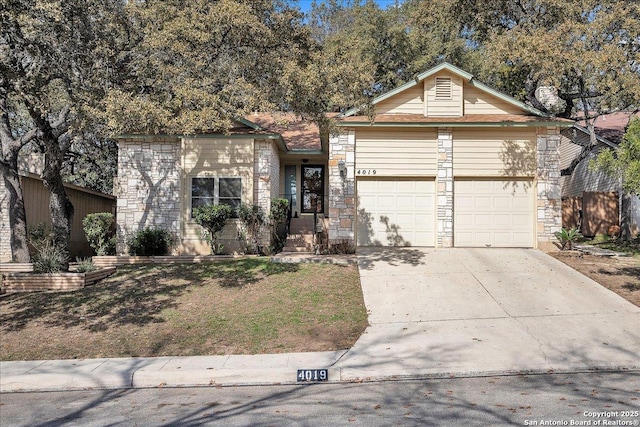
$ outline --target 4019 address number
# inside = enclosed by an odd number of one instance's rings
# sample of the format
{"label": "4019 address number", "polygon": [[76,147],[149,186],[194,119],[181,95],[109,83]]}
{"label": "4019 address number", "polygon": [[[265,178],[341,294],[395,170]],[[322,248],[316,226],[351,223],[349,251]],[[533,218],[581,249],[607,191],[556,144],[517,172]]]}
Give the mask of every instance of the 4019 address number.
{"label": "4019 address number", "polygon": [[298,369],[297,372],[297,382],[315,382],[328,381],[328,369]]}
{"label": "4019 address number", "polygon": [[376,175],[377,171],[374,169],[358,169],[356,172],[357,175]]}

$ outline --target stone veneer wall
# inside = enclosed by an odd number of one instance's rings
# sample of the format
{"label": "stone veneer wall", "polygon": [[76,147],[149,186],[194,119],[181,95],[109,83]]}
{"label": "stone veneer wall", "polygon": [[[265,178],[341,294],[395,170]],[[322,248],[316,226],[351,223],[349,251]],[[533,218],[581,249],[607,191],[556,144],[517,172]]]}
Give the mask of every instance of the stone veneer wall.
{"label": "stone veneer wall", "polygon": [[12,258],[10,240],[11,238],[10,221],[8,209],[8,200],[9,196],[5,187],[4,182],[0,182],[0,262],[9,262]]}
{"label": "stone veneer wall", "polygon": [[[341,135],[329,137],[329,163],[328,167],[329,187],[329,227],[328,234],[329,244],[344,240],[349,240],[355,243],[354,225],[356,204],[355,193],[355,130],[346,130]],[[345,162],[347,173],[344,179],[340,174],[338,164],[341,160]]]}
{"label": "stone veneer wall", "polygon": [[117,253],[122,254],[127,252],[126,241],[136,232],[148,226],[162,227],[173,233],[179,243],[181,235],[180,230],[181,208],[180,204],[181,176],[181,144],[179,140],[153,140],[149,141],[131,140],[120,141],[118,155],[118,177],[114,191],[117,195]]}
{"label": "stone veneer wall", "polygon": [[[254,176],[254,203],[262,207],[266,215],[270,213],[271,200],[279,196],[280,172],[280,163],[279,154],[275,143],[269,140],[256,140],[254,146],[254,159],[255,163]],[[263,244],[268,246],[270,242],[270,233],[267,228],[262,236]]]}
{"label": "stone veneer wall", "polygon": [[437,238],[436,247],[453,247],[453,207],[454,198],[453,189],[453,137],[451,128],[439,128],[437,144],[438,149],[437,168]]}
{"label": "stone veneer wall", "polygon": [[554,232],[562,228],[560,170],[560,136],[559,129],[555,127],[547,127],[545,133],[538,135],[537,140],[537,238],[539,246],[550,245],[555,240]]}

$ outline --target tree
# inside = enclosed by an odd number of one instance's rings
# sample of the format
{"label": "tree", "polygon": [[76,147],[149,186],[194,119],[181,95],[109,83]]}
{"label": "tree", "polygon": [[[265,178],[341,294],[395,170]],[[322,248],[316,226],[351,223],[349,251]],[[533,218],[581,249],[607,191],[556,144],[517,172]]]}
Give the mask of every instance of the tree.
{"label": "tree", "polygon": [[[8,98],[8,88],[9,84],[5,72],[0,72],[0,140],[2,147],[2,155],[0,159],[0,170],[5,188],[8,194],[5,205],[0,209],[8,211],[11,233],[10,243],[12,255],[12,261],[26,263],[30,261],[29,251],[27,241],[27,227],[23,193],[18,170],[18,157],[20,150],[37,136],[37,128],[24,133],[12,130],[16,127],[12,124],[10,102]],[[3,51],[6,47],[0,46]]]}
{"label": "tree", "polygon": [[[584,0],[569,2],[562,0],[490,0],[479,2],[468,0],[409,0],[409,4],[419,17],[418,22],[427,22],[431,31],[441,22],[445,23],[446,34],[458,33],[459,38],[452,37],[453,53],[462,48],[459,44],[462,38],[467,46],[483,56],[476,74],[483,80],[544,112],[562,117],[583,119],[590,134],[590,142],[576,159],[562,174],[569,175],[581,160],[587,157],[596,144],[595,121],[602,114],[636,108],[640,97],[640,40],[637,30],[640,26],[640,3],[623,0]],[[549,102],[541,95],[541,91],[551,95]]]}
{"label": "tree", "polygon": [[[62,174],[65,159],[74,143],[78,142],[89,129],[95,128],[96,113],[101,110],[105,92],[121,75],[118,69],[122,56],[126,55],[128,42],[124,12],[125,0],[54,0],[43,2],[28,0],[1,0],[0,17],[2,25],[0,36],[1,105],[3,112],[2,128],[3,160],[3,177],[12,199],[19,202],[21,192],[17,178],[17,164],[14,159],[20,149],[29,139],[44,156],[43,184],[51,191],[50,206],[53,229],[64,250],[68,250],[73,208],[64,188]],[[12,227],[12,244],[23,239],[22,212],[18,212],[17,227]],[[26,118],[19,123],[11,119],[24,113]],[[15,246],[13,258],[23,248]],[[19,205],[16,210],[25,210]]]}
{"label": "tree", "polygon": [[608,149],[600,152],[595,161],[590,164],[590,167],[599,169],[603,171],[608,175],[619,179],[622,183],[622,190],[631,194],[640,195],[640,119],[633,116],[617,150]]}
{"label": "tree", "polygon": [[68,150],[63,163],[62,175],[65,182],[111,195],[113,188],[113,180],[117,173],[117,143],[109,137],[109,133],[102,124],[96,124],[91,130],[82,133],[82,137],[75,139]]}
{"label": "tree", "polygon": [[[562,0],[490,0],[479,2],[468,0],[413,0],[409,2],[428,20],[439,10],[442,16],[439,21],[449,22],[468,46],[481,53],[483,66],[479,73],[482,79],[539,109],[563,117],[573,117],[580,110],[591,127],[592,119],[606,111],[624,110],[636,104],[640,96],[640,41],[637,30],[640,25],[640,3],[623,0],[584,0],[569,2]],[[540,101],[536,95],[536,89],[548,86],[556,87],[559,98],[565,102],[558,111]]]}
{"label": "tree", "polygon": [[302,24],[302,15],[281,1],[263,0],[149,0],[128,3],[128,9],[141,39],[127,67],[127,74],[132,77],[124,85],[110,89],[106,106],[110,129],[116,133],[131,132],[189,134],[212,131],[227,131],[233,124],[233,120],[257,110],[273,110],[287,95],[282,76],[286,67],[295,67],[308,49],[309,34]]}

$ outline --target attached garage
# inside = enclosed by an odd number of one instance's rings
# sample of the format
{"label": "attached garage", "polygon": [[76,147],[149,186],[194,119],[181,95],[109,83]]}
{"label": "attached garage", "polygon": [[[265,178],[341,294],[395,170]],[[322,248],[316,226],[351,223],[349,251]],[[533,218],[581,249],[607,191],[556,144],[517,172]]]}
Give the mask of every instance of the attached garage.
{"label": "attached garage", "polygon": [[560,227],[559,157],[560,128],[573,125],[569,120],[548,117],[545,113],[485,85],[465,71],[443,62],[373,100],[374,114],[367,114],[360,108],[351,109],[336,117],[342,132],[329,138],[330,215],[328,229],[328,242],[353,241],[359,246],[401,245],[447,247],[551,247],[555,233]]}
{"label": "attached garage", "polygon": [[435,183],[433,179],[369,179],[360,177],[357,181],[357,246],[435,246]]}
{"label": "attached garage", "polygon": [[535,190],[533,186],[533,180],[527,179],[516,180],[496,179],[467,179],[454,181],[454,245],[458,247],[534,247],[535,223],[534,212]]}

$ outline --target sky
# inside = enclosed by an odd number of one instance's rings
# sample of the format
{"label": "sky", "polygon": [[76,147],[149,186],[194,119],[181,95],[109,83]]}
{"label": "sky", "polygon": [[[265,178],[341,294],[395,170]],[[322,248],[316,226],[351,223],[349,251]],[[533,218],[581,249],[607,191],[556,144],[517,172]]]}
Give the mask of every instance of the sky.
{"label": "sky", "polygon": [[[313,0],[299,0],[297,1],[290,1],[290,3],[297,3],[300,8],[302,12],[307,12],[310,10]],[[396,4],[396,2],[402,3],[405,0],[374,0],[382,9],[386,9],[389,6]],[[324,0],[317,0],[318,3],[322,3]]]}

